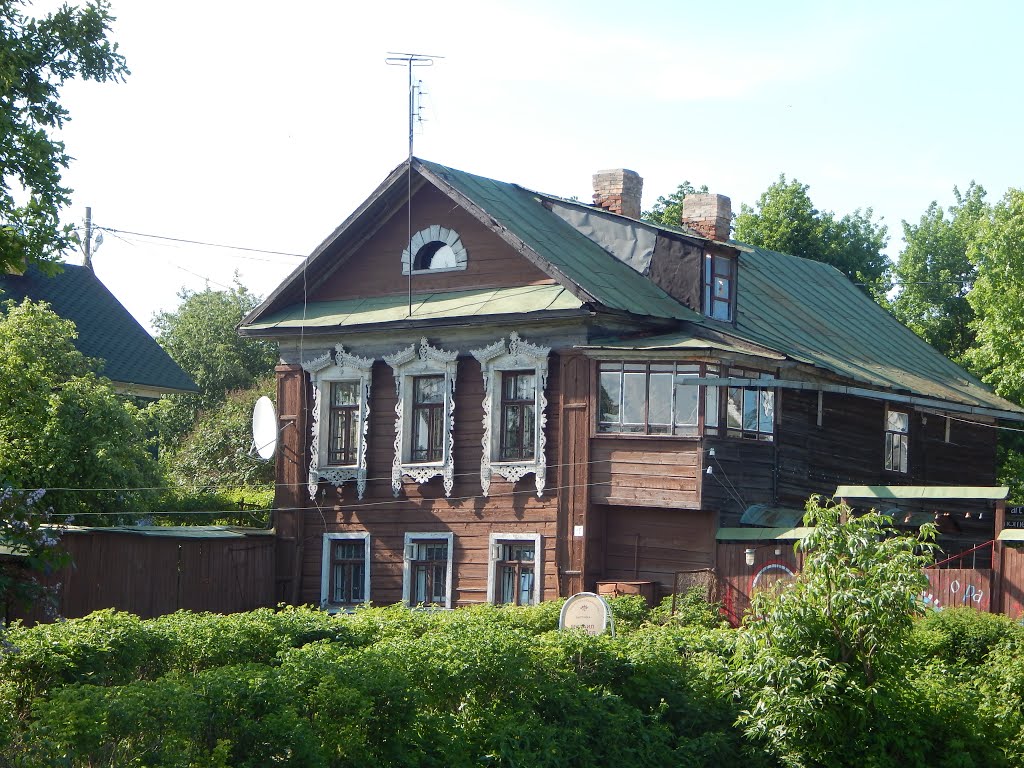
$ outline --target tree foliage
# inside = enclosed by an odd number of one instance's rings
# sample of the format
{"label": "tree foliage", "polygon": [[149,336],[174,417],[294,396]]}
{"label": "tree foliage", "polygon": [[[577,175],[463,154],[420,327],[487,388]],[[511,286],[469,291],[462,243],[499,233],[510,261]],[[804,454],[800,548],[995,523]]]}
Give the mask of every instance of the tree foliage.
{"label": "tree foliage", "polygon": [[651,210],[643,212],[641,218],[646,221],[665,226],[674,227],[680,227],[682,216],[682,201],[687,195],[708,193],[708,188],[705,184],[696,189],[688,180],[680,184],[674,192],[667,196],[660,196]]}
{"label": "tree foliage", "polygon": [[761,592],[752,599],[751,613],[740,633],[737,677],[746,708],[740,720],[749,735],[766,743],[787,765],[868,765],[902,749],[878,722],[900,722],[900,697],[907,687],[905,649],[916,616],[922,613],[918,596],[929,584],[921,569],[929,562],[934,530],[929,524],[917,538],[897,534],[888,518],[874,511],[854,518],[846,506],[823,506],[814,498],[808,503],[805,524],[815,527],[799,547],[804,553],[803,569],[794,582],[777,593]]}
{"label": "tree foliage", "polygon": [[735,220],[734,236],[737,240],[761,247],[827,263],[838,269],[876,298],[883,297],[889,286],[889,261],[883,252],[888,240],[887,226],[873,220],[873,209],[857,210],[840,218],[830,211],[820,211],[815,208],[808,193],[809,187],[795,179],[789,182],[783,174],[759,198],[756,209],[744,204]]}
{"label": "tree foliage", "polygon": [[1,0],[0,5],[0,167],[0,270],[29,261],[51,263],[72,243],[73,227],[59,225],[60,210],[70,203],[70,190],[61,185],[61,173],[72,161],[63,144],[50,135],[71,118],[60,102],[60,89],[67,81],[77,78],[96,81],[121,80],[129,73],[115,43],[107,40],[112,19],[106,0],[96,0],[78,8],[66,6],[37,20],[23,13],[23,0]]}
{"label": "tree foliage", "polygon": [[5,301],[0,319],[0,403],[0,475],[15,487],[95,489],[87,491],[54,491],[47,498],[55,513],[68,514],[85,511],[114,513],[133,509],[147,499],[143,493],[124,494],[123,488],[151,488],[157,484],[156,464],[146,449],[145,422],[135,406],[120,399],[107,380],[94,373],[94,362],[84,357],[74,346],[75,324],[56,315],[44,304],[25,300],[20,304]]}
{"label": "tree foliage", "polygon": [[63,566],[67,555],[57,548],[61,527],[51,524],[50,510],[40,503],[46,491],[39,489],[30,491],[16,490],[8,485],[0,485],[0,546],[15,556],[0,557],[0,625],[5,624],[7,619],[6,610],[9,605],[39,603],[52,597],[52,590],[41,583],[37,575]]}
{"label": "tree foliage", "polygon": [[238,324],[259,302],[259,298],[251,293],[237,280],[230,290],[213,290],[208,287],[201,291],[182,290],[179,295],[181,302],[176,311],[159,313],[153,317],[157,340],[173,359],[193,378],[201,391],[195,395],[175,395],[165,398],[151,409],[151,416],[160,435],[162,447],[171,447],[192,428],[200,410],[213,408],[223,402],[229,392],[250,387],[260,376],[272,371],[277,359],[276,345],[270,342],[240,337],[236,330]]}
{"label": "tree foliage", "polygon": [[968,254],[980,223],[992,210],[985,200],[986,191],[972,181],[964,194],[954,187],[955,204],[944,210],[934,200],[915,226],[903,221],[903,229],[906,246],[900,255],[894,271],[899,285],[899,293],[891,305],[897,318],[939,351],[954,360],[961,362],[974,341],[974,311],[968,299],[977,269]]}
{"label": "tree foliage", "polygon": [[252,414],[257,399],[262,396],[275,397],[276,391],[275,380],[272,375],[265,375],[251,388],[229,392],[224,402],[200,413],[194,426],[181,442],[161,456],[161,462],[170,481],[177,485],[194,487],[237,488],[273,485],[275,466],[273,461],[261,460],[250,453],[252,438]]}

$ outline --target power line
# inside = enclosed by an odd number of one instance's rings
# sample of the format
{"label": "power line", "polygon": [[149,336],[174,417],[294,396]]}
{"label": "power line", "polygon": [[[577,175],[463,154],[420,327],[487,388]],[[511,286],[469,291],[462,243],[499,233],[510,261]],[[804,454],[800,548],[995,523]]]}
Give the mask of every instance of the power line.
{"label": "power line", "polygon": [[305,258],[305,254],[293,253],[226,244],[208,242],[195,240],[120,229],[105,226],[101,227],[94,228],[113,233],[135,236],[188,244],[242,251],[299,258]]}

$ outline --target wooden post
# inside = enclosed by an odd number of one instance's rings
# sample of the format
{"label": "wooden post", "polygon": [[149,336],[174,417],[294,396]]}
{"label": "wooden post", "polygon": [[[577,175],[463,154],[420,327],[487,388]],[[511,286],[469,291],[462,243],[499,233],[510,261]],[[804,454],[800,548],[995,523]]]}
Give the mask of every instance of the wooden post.
{"label": "wooden post", "polygon": [[1003,613],[1002,598],[1003,594],[1004,554],[1004,544],[998,537],[1005,526],[1006,508],[1005,498],[996,500],[994,531],[994,539],[992,547],[992,585],[990,597],[990,612]]}

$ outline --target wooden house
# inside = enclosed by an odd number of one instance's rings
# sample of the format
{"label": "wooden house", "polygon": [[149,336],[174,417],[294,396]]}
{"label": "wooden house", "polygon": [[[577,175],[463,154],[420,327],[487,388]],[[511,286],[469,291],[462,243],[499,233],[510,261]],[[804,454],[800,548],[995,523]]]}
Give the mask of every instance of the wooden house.
{"label": "wooden house", "polygon": [[[564,199],[416,159],[399,167],[240,326],[241,334],[278,341],[279,442],[275,520],[277,599],[341,609],[367,601],[453,606],[484,602],[532,603],[611,583],[633,582],[648,595],[673,590],[676,573],[716,567],[717,540],[745,527],[792,528],[810,493],[832,494],[839,484],[991,484],[995,479],[996,422],[1024,420],[1024,414],[921,341],[831,266],[730,241],[730,200],[720,195],[687,196],[680,227],[661,227],[639,220],[641,179],[629,170],[597,173],[594,205]],[[992,538],[991,523],[960,515],[961,535]]]}

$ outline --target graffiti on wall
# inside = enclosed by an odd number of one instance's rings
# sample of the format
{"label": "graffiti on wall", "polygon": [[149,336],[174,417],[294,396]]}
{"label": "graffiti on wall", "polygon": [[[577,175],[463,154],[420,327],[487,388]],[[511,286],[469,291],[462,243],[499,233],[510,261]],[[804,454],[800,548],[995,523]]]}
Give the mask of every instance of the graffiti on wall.
{"label": "graffiti on wall", "polygon": [[990,610],[990,594],[991,572],[987,570],[976,569],[951,569],[949,570],[926,570],[931,589],[921,594],[921,598],[926,607],[936,610],[952,607],[969,607],[986,612]]}

